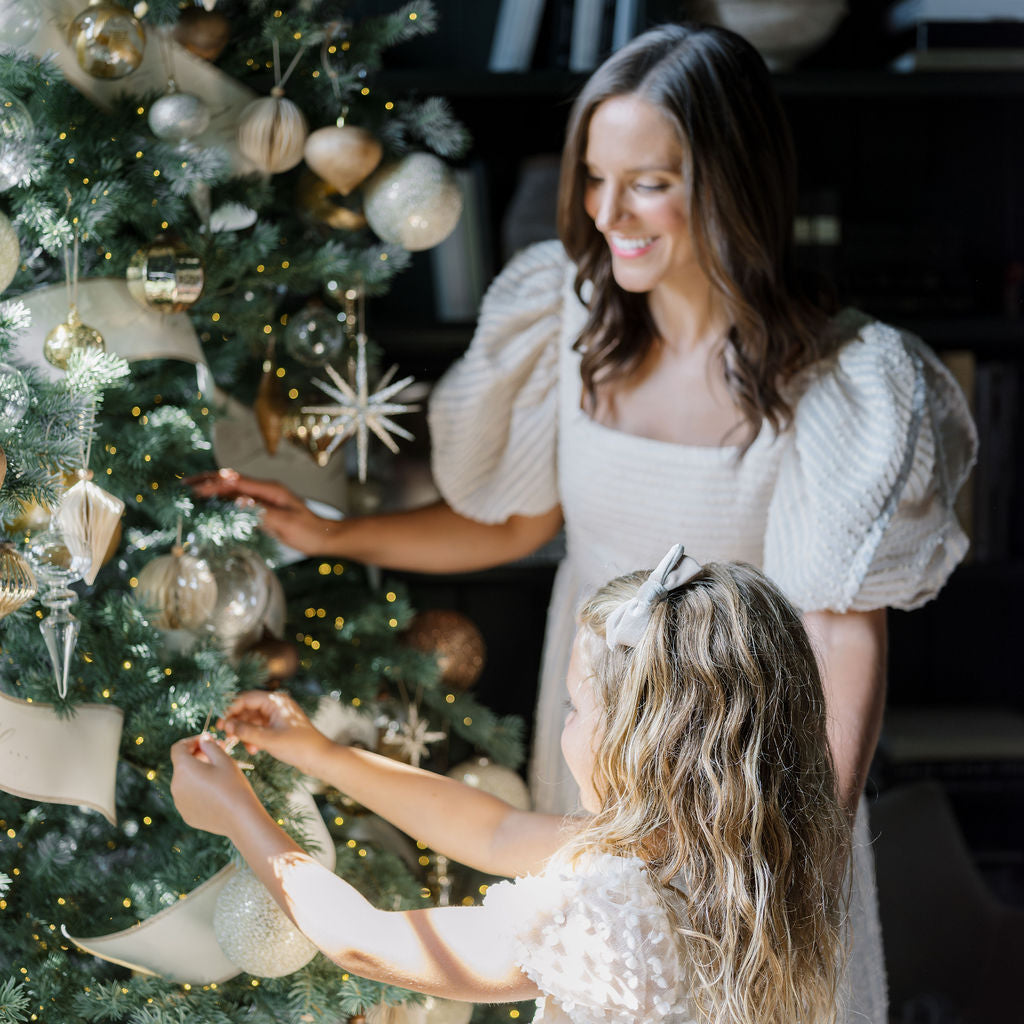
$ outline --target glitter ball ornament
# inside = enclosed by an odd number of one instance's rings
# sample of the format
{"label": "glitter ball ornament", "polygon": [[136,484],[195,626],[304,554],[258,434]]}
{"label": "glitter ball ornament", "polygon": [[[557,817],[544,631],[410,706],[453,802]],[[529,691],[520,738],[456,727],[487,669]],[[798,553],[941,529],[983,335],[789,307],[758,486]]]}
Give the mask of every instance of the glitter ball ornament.
{"label": "glitter ball ornament", "polygon": [[27,561],[10,543],[0,543],[0,619],[20,607],[33,597],[37,590],[35,578]]}
{"label": "glitter ball ornament", "polygon": [[531,802],[528,789],[525,783],[517,773],[484,757],[477,757],[461,763],[447,772],[448,776],[496,797],[520,810],[530,810]]}
{"label": "glitter ball ornament", "polygon": [[473,622],[458,611],[436,609],[417,613],[402,639],[407,645],[435,656],[445,685],[456,690],[468,690],[478,679],[484,667],[486,650],[482,635]]}
{"label": "glitter ball ornament", "polygon": [[260,628],[270,595],[267,579],[267,566],[259,556],[245,548],[237,548],[209,559],[217,588],[217,600],[205,625],[226,647],[232,647]]}
{"label": "glitter ball ornament", "polygon": [[6,289],[14,277],[21,259],[20,246],[17,233],[8,218],[0,211],[0,292]]}
{"label": "glitter ball ornament", "polygon": [[321,304],[307,306],[299,312],[290,316],[284,332],[284,346],[288,353],[299,362],[309,367],[318,367],[341,360],[345,344],[345,314],[333,311]]}
{"label": "glitter ball ornament", "polygon": [[437,157],[427,153],[418,152],[409,154],[398,161],[382,168],[373,175],[364,187],[364,212],[370,227],[384,241],[399,244],[411,251],[425,250],[443,241],[454,229],[462,210],[462,196],[451,170]]}
{"label": "glitter ball ornament", "polygon": [[291,101],[285,98],[281,89],[276,86],[270,96],[258,98],[245,107],[240,116],[237,132],[237,142],[240,152],[261,170],[270,174],[280,173],[296,166],[303,159],[303,148],[308,132],[307,122],[301,110]]}
{"label": "glitter ball ornament", "polygon": [[53,328],[47,335],[44,342],[44,355],[48,362],[60,369],[66,369],[72,352],[78,349],[95,348],[105,350],[105,342],[99,331],[81,321],[76,307],[72,305],[66,321]]}
{"label": "glitter ball ornament", "polygon": [[311,132],[305,142],[304,155],[306,163],[319,177],[333,186],[343,195],[347,195],[370,175],[380,162],[383,152],[380,142],[366,130],[357,126],[341,125],[321,128]]}
{"label": "glitter ball ornament", "polygon": [[338,230],[357,230],[366,226],[367,222],[356,199],[343,197],[341,192],[309,171],[304,171],[300,176],[296,189],[297,202],[300,210],[313,219]]}
{"label": "glitter ball ornament", "polygon": [[128,10],[108,0],[91,0],[91,4],[68,25],[67,40],[74,50],[79,65],[87,74],[100,79],[121,79],[136,69],[142,62],[145,46],[145,32],[141,24]]}
{"label": "glitter ball ornament", "polygon": [[204,101],[194,94],[178,90],[175,82],[172,78],[168,83],[168,92],[153,102],[148,114],[148,123],[154,135],[164,141],[177,142],[192,138],[203,133],[210,124],[210,110]]}
{"label": "glitter ball ornament", "polygon": [[215,61],[229,41],[231,27],[228,18],[220,12],[206,10],[199,7],[190,7],[182,11],[174,30],[174,39],[183,47],[204,60]]}
{"label": "glitter ball ornament", "polygon": [[168,630],[198,630],[205,624],[217,603],[217,584],[207,562],[200,557],[186,553],[181,546],[175,546],[169,555],[160,556],[147,563],[138,574],[135,596],[140,603],[158,609],[158,615],[152,623],[158,628]]}
{"label": "glitter ball ornament", "polygon": [[160,235],[149,245],[138,250],[129,263],[126,276],[129,291],[134,299],[144,308],[164,314],[179,313],[189,308],[202,294],[205,277],[203,263],[200,256],[178,239]]}
{"label": "glitter ball ornament", "polygon": [[9,429],[19,423],[29,408],[31,400],[30,391],[22,373],[16,367],[4,362],[0,362],[0,427]]}
{"label": "glitter ball ornament", "polygon": [[213,921],[214,935],[225,956],[239,968],[256,977],[282,977],[303,968],[316,955],[317,949],[289,919],[250,868],[241,867],[226,883],[217,898]]}
{"label": "glitter ball ornament", "polygon": [[18,48],[24,46],[31,41],[41,24],[41,15],[38,5],[38,0],[6,0],[0,8],[0,46]]}

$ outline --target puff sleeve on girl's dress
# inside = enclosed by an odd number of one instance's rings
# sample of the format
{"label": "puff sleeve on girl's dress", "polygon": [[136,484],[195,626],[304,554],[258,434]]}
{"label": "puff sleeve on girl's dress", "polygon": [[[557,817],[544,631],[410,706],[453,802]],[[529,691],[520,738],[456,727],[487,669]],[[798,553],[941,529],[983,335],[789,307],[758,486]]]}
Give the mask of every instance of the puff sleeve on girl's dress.
{"label": "puff sleeve on girl's dress", "polygon": [[558,344],[562,323],[563,287],[570,266],[560,242],[546,242],[533,245],[516,256],[493,282],[482,303],[477,329],[467,353],[449,370],[434,389],[429,408],[433,476],[445,500],[460,514],[487,523],[503,522],[511,515],[541,515],[559,504],[556,474]]}
{"label": "puff sleeve on girl's dress", "polygon": [[598,853],[573,866],[555,861],[540,874],[490,886],[484,900],[512,936],[518,964],[544,994],[534,1021],[549,1024],[634,1024],[638,1021],[678,1024],[691,1019],[687,1014],[684,971],[669,915],[655,892],[643,861]]}
{"label": "puff sleeve on girl's dress", "polygon": [[914,608],[935,596],[966,551],[968,542],[954,515],[953,502],[976,456],[977,438],[962,392],[936,356],[916,338],[880,323],[859,318],[857,336],[843,345],[833,363],[814,377],[799,400],[770,506],[765,540],[764,569],[802,610],[863,611],[885,607]]}

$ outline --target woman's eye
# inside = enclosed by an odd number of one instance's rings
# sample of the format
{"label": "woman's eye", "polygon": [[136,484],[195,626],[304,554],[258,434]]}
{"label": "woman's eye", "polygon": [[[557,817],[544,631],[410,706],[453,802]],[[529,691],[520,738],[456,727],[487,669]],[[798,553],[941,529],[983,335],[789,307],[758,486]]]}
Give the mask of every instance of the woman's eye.
{"label": "woman's eye", "polygon": [[668,187],[667,183],[661,182],[655,183],[637,182],[634,186],[635,189],[642,192],[648,192],[648,193],[665,191]]}

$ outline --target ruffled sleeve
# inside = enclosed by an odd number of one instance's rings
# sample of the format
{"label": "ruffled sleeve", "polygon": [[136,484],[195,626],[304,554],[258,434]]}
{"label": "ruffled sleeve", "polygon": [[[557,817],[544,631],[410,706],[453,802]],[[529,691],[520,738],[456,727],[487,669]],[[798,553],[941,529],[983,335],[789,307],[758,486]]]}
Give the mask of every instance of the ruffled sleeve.
{"label": "ruffled sleeve", "polygon": [[569,264],[560,242],[545,242],[527,248],[512,260],[495,280],[483,300],[477,330],[467,353],[450,369],[434,389],[429,408],[433,477],[445,500],[459,513],[483,522],[502,522],[512,515],[541,515],[559,503],[556,473],[557,374],[564,285]]}
{"label": "ruffled sleeve", "polygon": [[547,1007],[535,1020],[565,1019],[590,1024],[633,1024],[637,1021],[675,1020],[685,1007],[684,973],[669,917],[654,890],[641,860],[597,854],[581,865],[552,864],[540,876],[529,876],[489,887],[484,901],[511,934],[517,963],[557,1008]]}
{"label": "ruffled sleeve", "polygon": [[763,568],[802,610],[862,611],[885,607],[911,609],[934,597],[967,550],[968,542],[955,517],[952,504],[975,459],[978,439],[962,392],[940,361],[916,337],[864,318],[857,336],[840,349],[835,363],[809,383],[797,406],[789,445],[784,455],[769,511]]}

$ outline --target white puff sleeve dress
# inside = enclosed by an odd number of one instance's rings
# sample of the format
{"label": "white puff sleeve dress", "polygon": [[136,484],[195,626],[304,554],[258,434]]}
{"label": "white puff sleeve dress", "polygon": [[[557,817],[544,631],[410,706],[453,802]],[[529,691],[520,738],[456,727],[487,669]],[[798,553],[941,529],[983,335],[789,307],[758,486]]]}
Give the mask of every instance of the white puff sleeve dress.
{"label": "white puff sleeve dress", "polygon": [[[439,381],[430,406],[434,477],[447,502],[462,515],[487,522],[542,513],[560,503],[564,513],[567,554],[557,572],[548,617],[531,763],[531,786],[536,808],[559,813],[576,807],[577,793],[560,752],[564,682],[579,604],[592,590],[617,574],[655,565],[672,544],[682,542],[698,561],[741,560],[761,567],[803,611],[916,607],[936,594],[968,546],[953,513],[953,500],[973,461],[977,440],[963,396],[941,363],[918,339],[855,312],[844,313],[839,324],[851,339],[811,376],[797,404],[793,425],[778,436],[766,425],[741,459],[737,448],[680,445],[626,434],[594,422],[582,409],[578,353],[572,350],[587,313],[573,291],[574,269],[557,241],[524,249],[495,280],[484,301],[478,330],[466,355]],[[853,1002],[850,1019],[885,1023],[885,982],[866,815],[861,807],[855,831],[854,952],[850,968]]]}

